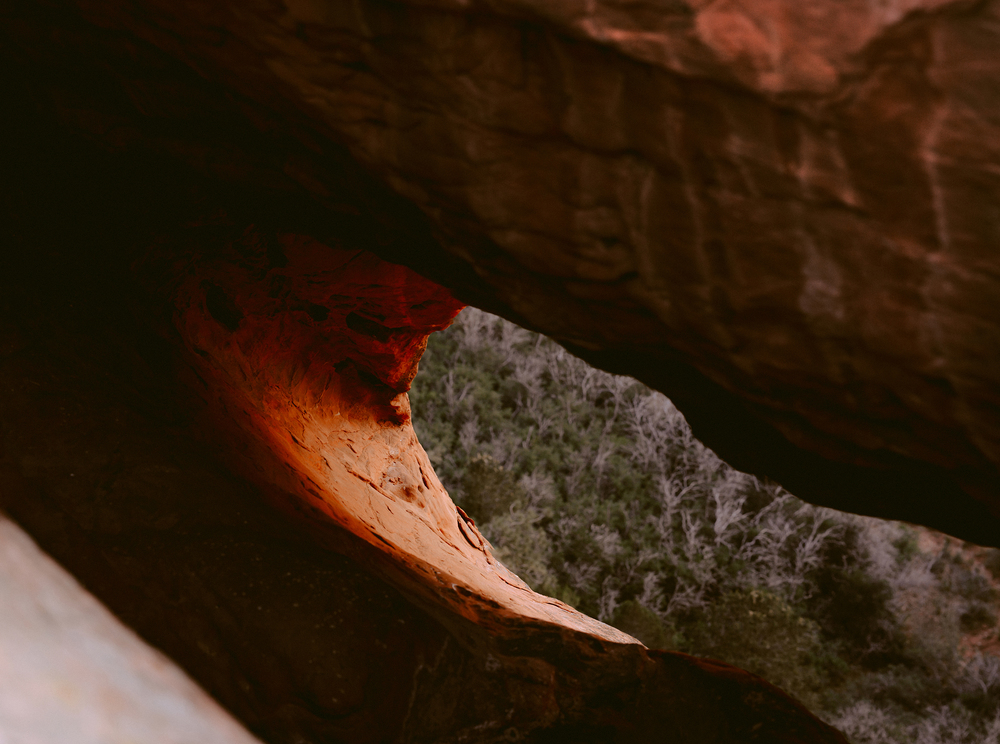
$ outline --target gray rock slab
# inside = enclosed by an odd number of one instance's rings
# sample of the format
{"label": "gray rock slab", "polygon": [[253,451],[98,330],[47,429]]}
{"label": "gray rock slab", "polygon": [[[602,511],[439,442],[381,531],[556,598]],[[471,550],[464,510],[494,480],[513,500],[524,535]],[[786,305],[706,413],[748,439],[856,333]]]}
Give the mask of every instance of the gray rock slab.
{"label": "gray rock slab", "polygon": [[172,662],[138,638],[48,556],[14,523],[0,514],[0,744],[206,744],[252,744],[258,742]]}

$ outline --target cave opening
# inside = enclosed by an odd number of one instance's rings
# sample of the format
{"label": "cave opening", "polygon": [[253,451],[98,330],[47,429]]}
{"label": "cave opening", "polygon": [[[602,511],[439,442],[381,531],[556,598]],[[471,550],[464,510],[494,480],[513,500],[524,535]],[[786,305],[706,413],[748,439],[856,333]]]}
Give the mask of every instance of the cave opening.
{"label": "cave opening", "polygon": [[955,730],[988,740],[997,724],[991,676],[997,667],[1000,551],[960,541],[925,527],[844,513],[806,504],[775,484],[733,470],[697,441],[671,401],[634,380],[593,369],[552,341],[470,307],[447,329],[432,336],[410,393],[416,432],[454,500],[474,518],[498,555],[536,590],[560,599],[635,636],[650,648],[666,648],[723,660],[759,674],[789,692],[858,742],[890,737],[946,741]]}
{"label": "cave opening", "polygon": [[[493,558],[476,526],[452,505],[414,435],[405,391],[429,332],[447,325],[462,306],[437,284],[369,252],[250,221],[231,203],[206,209],[204,198],[159,202],[178,211],[144,231],[128,229],[135,214],[151,197],[142,180],[94,179],[90,164],[80,172],[59,221],[46,223],[36,204],[13,212],[7,223],[4,273],[3,384],[2,508],[123,621],[176,662],[255,735],[267,743],[306,740],[501,741],[626,740],[681,723],[692,741],[721,736],[736,740],[759,725],[835,742],[835,734],[774,688],[744,672],[682,656],[648,651],[625,634],[531,590]],[[71,190],[74,173],[64,172],[60,187]],[[32,224],[46,224],[49,234],[30,231]],[[25,178],[48,177],[28,168]]]}
{"label": "cave opening", "polygon": [[[625,265],[630,243],[615,223],[590,223],[599,261],[569,278],[515,241],[504,245],[456,207],[421,210],[419,187],[402,194],[398,171],[362,165],[343,137],[269,83],[251,95],[194,64],[166,40],[54,3],[14,3],[0,10],[3,174],[0,231],[0,507],[129,626],[175,661],[255,735],[265,742],[618,742],[670,740],[681,742],[843,742],[842,736],[757,675],[684,652],[714,655],[703,628],[744,612],[773,614],[778,624],[751,626],[772,635],[786,619],[801,653],[817,653],[812,634],[853,625],[843,608],[889,602],[857,552],[841,551],[846,574],[814,577],[818,592],[854,601],[806,610],[750,587],[715,582],[705,593],[721,600],[717,617],[693,603],[677,628],[656,598],[696,597],[702,561],[674,561],[672,582],[647,581],[648,565],[617,585],[613,557],[628,557],[627,509],[566,525],[579,544],[562,566],[530,565],[495,520],[506,513],[531,522],[531,471],[488,450],[469,427],[467,465],[479,481],[525,491],[523,507],[472,493],[441,453],[438,469],[470,509],[455,509],[427,456],[417,441],[406,395],[427,340],[468,303],[547,331],[580,358],[667,391],[700,436],[737,467],[774,476],[798,494],[844,509],[929,523],[984,544],[996,541],[996,468],[955,417],[910,419],[906,403],[945,400],[936,413],[952,411],[951,389],[936,372],[884,379],[879,342],[870,386],[850,364],[802,381],[781,357],[759,378],[714,356],[721,344],[663,327],[640,283],[651,268]],[[868,612],[864,674],[828,655],[810,668],[844,677],[875,700],[855,716],[893,726],[886,710],[932,707],[947,726],[946,707],[990,713],[996,702],[996,668],[982,653],[949,667],[956,644],[917,659]],[[913,582],[953,583],[944,608],[961,639],[991,632],[990,555],[970,546],[896,539],[869,562],[902,581],[928,550],[938,553]],[[662,88],[692,168],[719,157],[717,104],[769,122],[768,103],[706,79]],[[711,541],[712,580],[738,550],[715,537],[749,516],[801,510],[771,485],[749,486],[739,512],[715,488],[734,484],[704,455],[702,535],[689,514],[693,543]],[[597,72],[624,66],[645,85],[662,78],[559,32],[541,62]],[[779,132],[795,131],[823,166],[828,144],[785,107],[773,115]],[[678,286],[691,307],[737,322],[729,295]],[[765,262],[778,298],[800,289],[795,258]],[[711,237],[705,244],[712,271],[732,279],[732,245]],[[537,548],[557,554],[552,520],[520,525]],[[817,226],[837,230],[861,212],[821,202]],[[466,161],[433,150],[454,138],[433,136],[418,146],[423,164]],[[530,406],[517,379],[494,392],[502,410]],[[663,278],[698,274],[679,252],[658,258]],[[822,293],[805,304],[820,313],[830,302],[822,261],[805,262]],[[811,345],[796,305],[781,349]],[[570,579],[588,574],[587,551],[601,576],[599,595],[587,597]],[[529,578],[527,586],[490,553],[487,537]],[[616,391],[609,382],[587,405],[615,409]],[[743,331],[785,317],[757,307]],[[893,310],[911,296],[895,285],[880,298]],[[837,434],[876,431],[887,447]],[[363,77],[379,67],[349,59],[343,65]],[[916,385],[911,396],[885,392],[898,380]],[[685,105],[712,123],[676,120]],[[471,419],[450,415],[456,443]],[[925,233],[899,243],[907,261]],[[596,185],[632,183],[612,169]],[[679,532],[669,524],[662,537],[687,538],[681,512]],[[970,384],[992,380],[971,362]],[[750,217],[731,232],[756,233]],[[989,417],[973,421],[985,442]],[[233,40],[214,28],[200,39]],[[857,417],[837,418],[859,400]],[[819,167],[819,192],[832,188]],[[535,214],[517,194],[519,214]],[[427,180],[447,192],[450,179]]]}

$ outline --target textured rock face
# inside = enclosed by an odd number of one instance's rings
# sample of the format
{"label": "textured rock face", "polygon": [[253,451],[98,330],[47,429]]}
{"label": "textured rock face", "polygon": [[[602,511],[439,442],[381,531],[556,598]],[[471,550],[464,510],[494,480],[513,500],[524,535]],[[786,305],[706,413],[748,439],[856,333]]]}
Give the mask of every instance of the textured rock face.
{"label": "textured rock face", "polygon": [[[404,2],[170,3],[153,0],[123,4],[89,0],[78,4],[88,21],[147,40],[233,91],[270,109],[319,152],[331,140],[425,214],[438,241],[479,275],[470,281],[416,251],[402,251],[403,261],[460,289],[463,299],[487,305],[561,340],[598,363],[634,374],[667,392],[688,416],[698,434],[736,466],[774,476],[803,497],[840,507],[928,523],[983,543],[997,541],[1000,446],[996,361],[1000,356],[995,203],[1000,155],[996,149],[997,5],[992,2],[913,0],[882,4],[678,0],[647,6],[606,2]],[[285,160],[282,174],[328,205],[334,177],[315,155]],[[135,105],[152,118],[162,117],[162,101],[142,83],[125,86]],[[139,138],[95,128],[114,147],[131,147]]]}
{"label": "textured rock face", "polygon": [[429,333],[446,327],[462,307],[445,290],[404,267],[389,264],[364,251],[333,248],[302,235],[261,233],[252,227],[236,239],[205,249],[195,226],[142,262],[140,272],[174,304],[174,322],[198,376],[196,387],[208,403],[212,429],[227,432],[237,453],[234,466],[250,478],[298,498],[291,506],[324,525],[335,524],[370,544],[410,593],[497,632],[511,625],[540,622],[573,629],[613,643],[632,644],[635,640],[554,600],[537,594],[495,559],[473,521],[456,508],[439,481],[410,424],[408,390]]}
{"label": "textured rock face", "polygon": [[763,682],[738,670],[653,651],[528,591],[483,551],[476,529],[452,508],[408,427],[405,392],[426,333],[447,323],[461,302],[474,302],[544,331],[601,366],[635,375],[670,394],[704,440],[737,466],[776,477],[800,495],[826,504],[927,523],[985,544],[998,540],[997,329],[995,91],[996,3],[809,3],[667,2],[654,6],[600,2],[130,2],[16,0],[0,7],[2,194],[0,504],[116,612],[174,658],[257,734],[269,741],[635,741],[669,732],[677,741],[838,741],[837,736]]}
{"label": "textured rock face", "polygon": [[[265,742],[627,742],[651,739],[667,730],[679,742],[843,742],[838,735],[761,679],[727,666],[643,648],[632,639],[528,590],[484,551],[474,526],[462,519],[431,473],[409,426],[404,389],[428,330],[447,323],[459,306],[439,286],[365,252],[251,227],[212,209],[212,219],[183,219],[151,240],[109,251],[107,242],[144,203],[163,205],[137,180],[135,194],[93,185],[93,161],[61,171],[62,187],[83,176],[59,221],[25,241],[22,227],[43,224],[38,207],[8,209],[3,222],[4,272],[0,273],[0,504],[127,623],[169,654]],[[91,219],[108,231],[95,236]],[[43,185],[54,174],[34,174]]]}

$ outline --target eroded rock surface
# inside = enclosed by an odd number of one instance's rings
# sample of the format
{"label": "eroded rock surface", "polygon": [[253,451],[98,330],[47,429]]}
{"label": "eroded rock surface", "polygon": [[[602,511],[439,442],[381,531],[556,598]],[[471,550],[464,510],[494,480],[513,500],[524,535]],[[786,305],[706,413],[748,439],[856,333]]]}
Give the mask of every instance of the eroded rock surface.
{"label": "eroded rock surface", "polygon": [[[89,100],[85,84],[54,103],[63,122],[120,151],[159,150],[214,176],[311,196],[336,215],[345,162],[360,163],[376,180],[364,188],[384,234],[405,226],[424,237],[408,248],[390,237],[375,249],[449,285],[461,296],[555,337],[595,363],[634,375],[667,393],[688,417],[698,435],[735,466],[774,477],[804,498],[855,511],[922,522],[982,543],[998,541],[1000,425],[996,359],[1000,358],[995,206],[1000,152],[996,148],[998,3],[986,0],[910,0],[877,4],[677,0],[649,5],[567,0],[288,2],[63,2],[36,11],[10,10],[14,54],[41,70],[82,54],[110,57],[109,67],[85,75],[110,77],[117,94]],[[191,67],[229,98],[199,104],[229,112],[209,127],[168,64],[152,77],[140,71],[144,42]],[[197,121],[182,148],[168,121]],[[270,139],[253,145],[237,130],[248,125]],[[66,27],[58,33],[43,25],[55,17]],[[45,62],[37,54],[47,44],[57,47]]]}
{"label": "eroded rock surface", "polygon": [[264,740],[435,741],[630,741],[664,735],[678,741],[837,741],[837,735],[761,681],[738,670],[653,651],[524,588],[484,551],[474,527],[452,508],[408,427],[405,395],[424,336],[469,301],[543,331],[602,367],[634,375],[669,394],[705,441],[737,467],[774,477],[804,498],[852,510],[922,522],[985,544],[1000,540],[997,259],[995,255],[997,2],[820,3],[503,1],[214,2],[17,0],[0,8],[3,179],[1,504],[111,608],[172,657]]}
{"label": "eroded rock surface", "polygon": [[[630,742],[665,735],[682,742],[841,742],[839,735],[763,680],[733,667],[646,649],[625,635],[530,591],[485,552],[473,525],[465,521],[437,483],[409,426],[404,389],[428,330],[448,322],[459,306],[441,287],[369,253],[246,225],[220,212],[179,223],[119,255],[97,252],[78,263],[75,250],[102,247],[87,228],[92,206],[81,191],[77,214],[66,213],[45,241],[13,242],[29,212],[11,213],[4,242],[38,250],[5,257],[0,334],[0,504],[118,615],[176,661],[265,742]],[[98,201],[101,221],[115,233],[118,208],[141,204],[143,194]]]}
{"label": "eroded rock surface", "polygon": [[412,430],[407,393],[429,333],[447,326],[462,307],[447,291],[404,267],[386,263],[368,251],[329,247],[303,235],[262,233],[251,226],[240,236],[206,248],[199,229],[213,225],[194,225],[140,264],[140,273],[174,305],[174,323],[198,377],[196,387],[207,401],[212,428],[230,434],[229,450],[247,449],[234,458],[236,468],[251,478],[299,497],[294,507],[339,526],[384,554],[384,563],[396,569],[409,591],[473,621],[480,627],[498,629],[512,624],[543,622],[576,630],[617,643],[635,643],[631,638],[556,601],[532,592],[522,580],[498,563],[473,521],[453,505]]}

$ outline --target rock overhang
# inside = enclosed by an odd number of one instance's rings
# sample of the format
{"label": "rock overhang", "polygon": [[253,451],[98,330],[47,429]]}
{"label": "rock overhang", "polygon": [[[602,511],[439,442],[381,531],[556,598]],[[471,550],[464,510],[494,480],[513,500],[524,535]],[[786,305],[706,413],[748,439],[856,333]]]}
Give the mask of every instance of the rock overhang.
{"label": "rock overhang", "polygon": [[[998,425],[996,418],[997,305],[991,244],[991,60],[992,3],[926,1],[877,12],[861,3],[834,12],[777,1],[749,9],[738,3],[676,3],[627,13],[614,4],[450,3],[362,3],[345,13],[318,2],[248,8],[157,3],[52,5],[62,31],[13,6],[9,27],[42,47],[59,39],[64,48],[47,63],[52,74],[76,54],[105,60],[47,105],[66,124],[121,152],[151,151],[217,179],[308,202],[318,216],[306,232],[322,239],[323,222],[364,223],[381,257],[408,265],[471,301],[548,334],[596,363],[637,377],[667,393],[686,414],[697,435],[737,467],[774,478],[808,500],[854,511],[924,523],[983,544],[997,541]],[[11,44],[12,54],[30,65],[32,51]],[[184,66],[202,76],[178,84]]]}
{"label": "rock overhang", "polygon": [[[11,100],[21,100],[27,158],[46,151],[33,117],[66,146],[5,189],[58,212],[82,192],[28,182],[57,178],[59,160],[91,147],[100,198],[121,198],[127,217],[101,206],[92,218],[118,222],[100,250],[120,253],[113,272],[125,282],[149,260],[149,243],[198,215],[218,269],[234,246],[267,265],[225,270],[172,286],[167,313],[191,361],[217,376],[202,383],[238,402],[264,349],[288,328],[336,327],[335,341],[354,348],[349,382],[332,385],[371,397],[384,424],[405,426],[405,407],[397,397],[412,372],[419,332],[399,347],[390,342],[402,328],[377,301],[335,316],[321,290],[280,307],[287,322],[280,332],[245,320],[265,307],[289,253],[325,262],[338,250],[406,264],[462,298],[544,331],[600,366],[636,376],[671,395],[703,439],[739,468],[774,476],[807,500],[920,522],[984,543],[996,542],[996,465],[991,446],[995,313],[982,195],[991,193],[990,169],[969,167],[969,127],[989,128],[988,103],[977,102],[974,66],[991,4],[945,3],[880,20],[855,48],[822,51],[822,36],[780,34],[784,50],[770,61],[725,43],[720,29],[742,26],[747,11],[721,3],[709,14],[690,7],[655,32],[622,31],[599,3],[594,18],[553,8],[539,16],[523,4],[496,5],[468,16],[452,5],[361,4],[344,17],[304,5],[236,17],[229,8],[23,4],[9,7],[6,46]],[[281,493],[313,498],[299,474],[326,467],[291,438],[295,394],[246,418],[271,435],[250,460]],[[388,560],[374,538],[347,551],[385,572],[424,606],[442,606]],[[403,492],[429,488],[410,466],[380,476]],[[453,513],[440,518],[463,551],[477,539]],[[285,351],[286,392],[308,378]],[[801,20],[783,3],[764,10],[793,30]],[[681,38],[680,64],[655,57]],[[511,650],[538,643],[535,630],[506,644]],[[250,304],[239,293],[261,280],[268,285]],[[323,398],[308,381],[299,393],[310,405]],[[218,224],[237,235],[211,236],[211,206]],[[207,424],[233,433],[216,411]]]}

